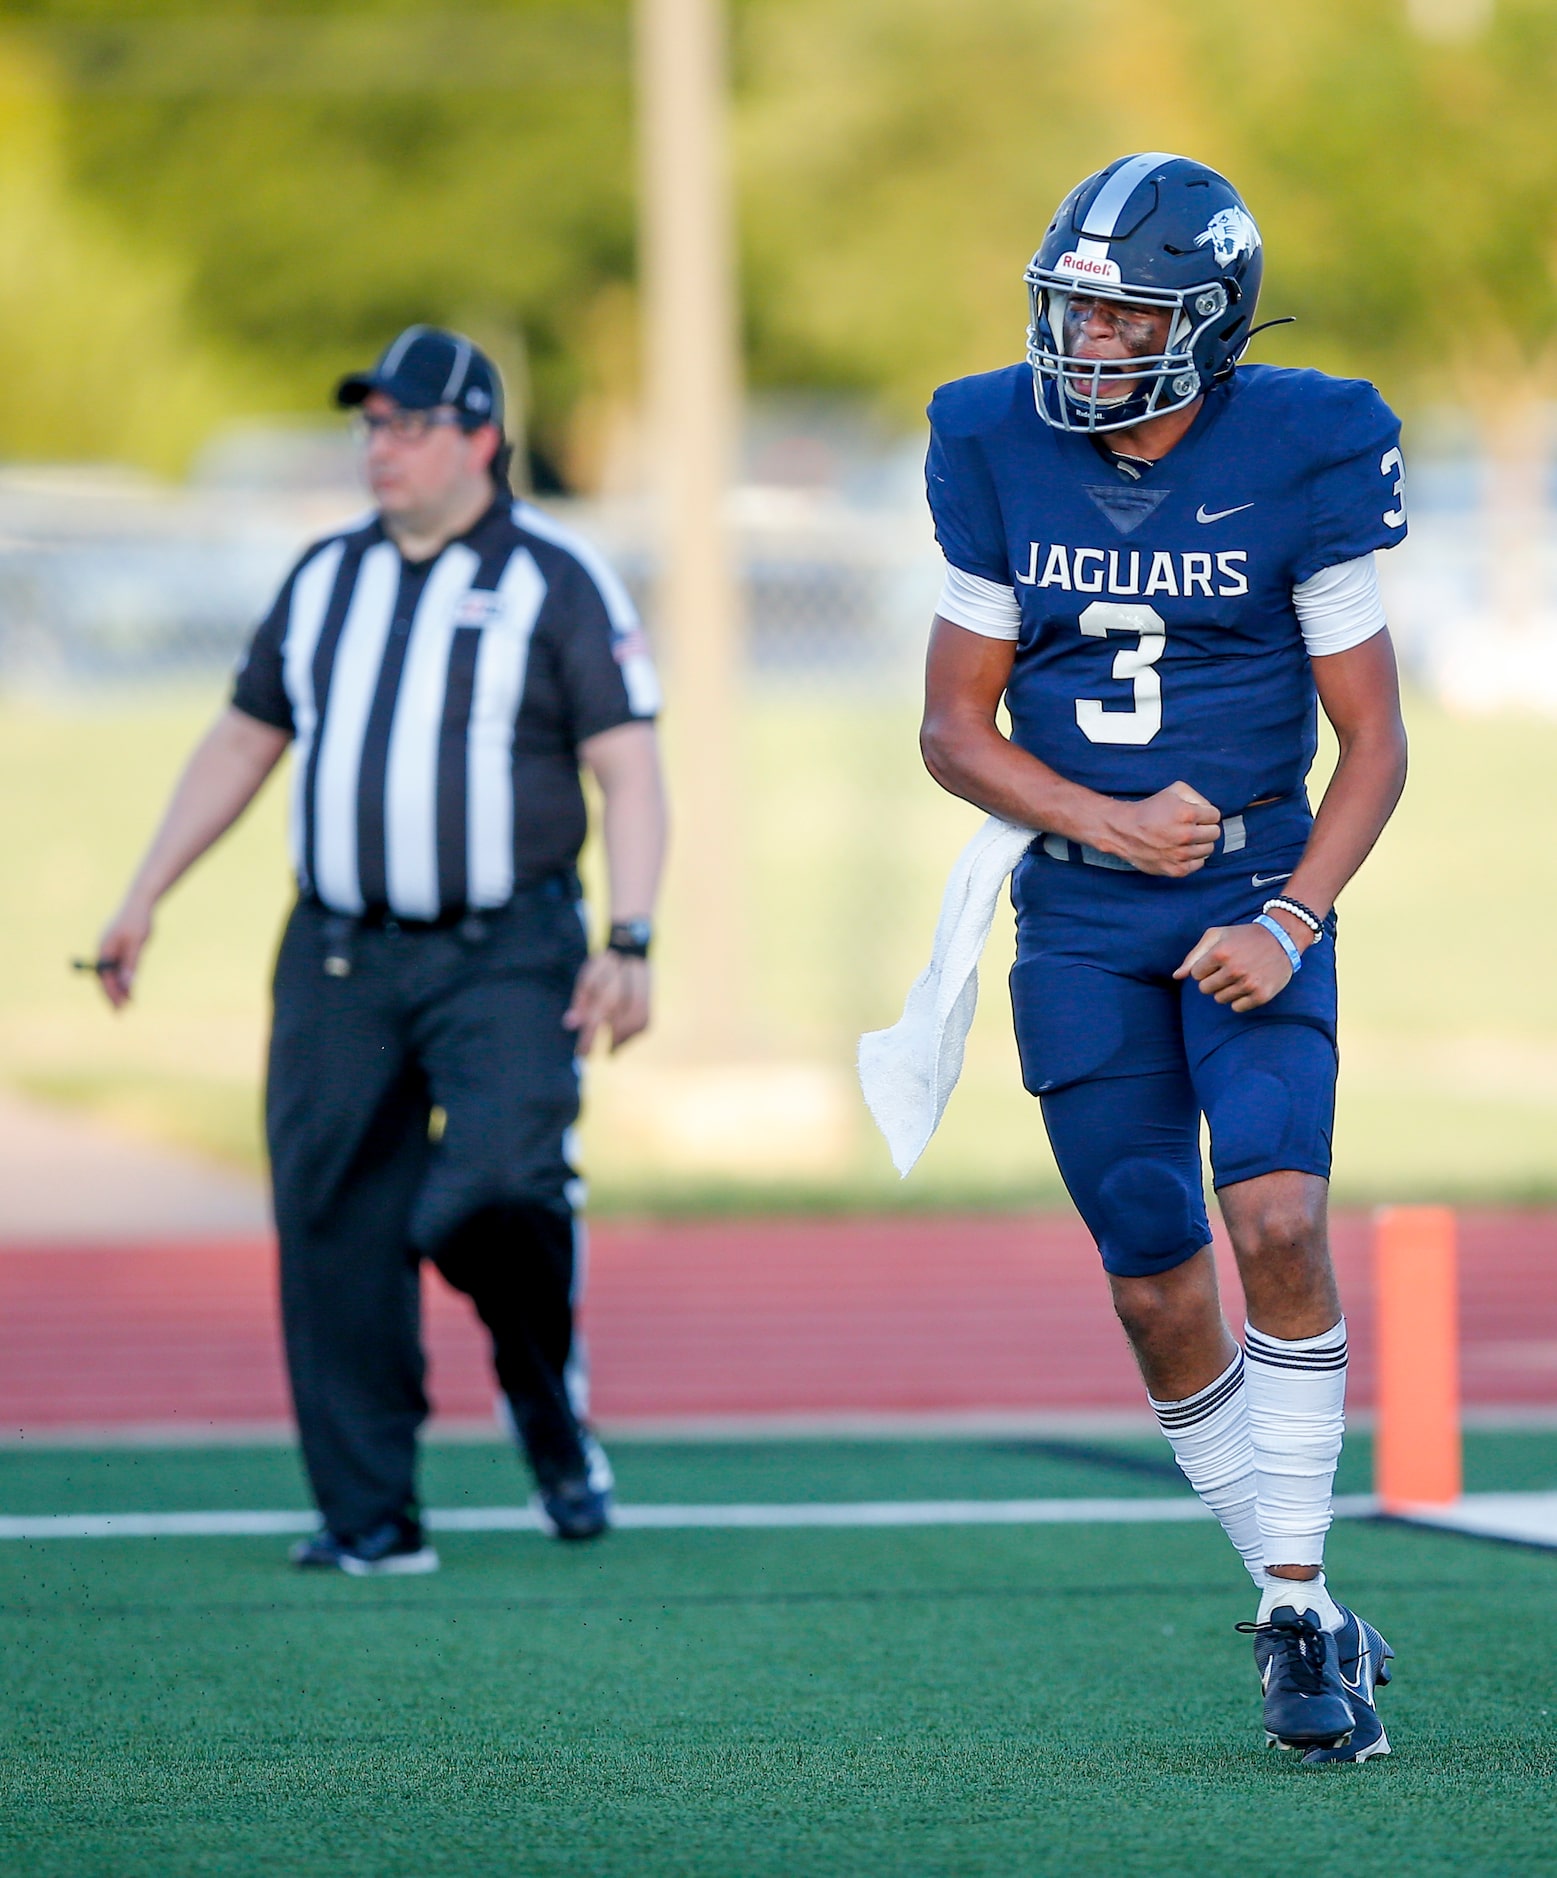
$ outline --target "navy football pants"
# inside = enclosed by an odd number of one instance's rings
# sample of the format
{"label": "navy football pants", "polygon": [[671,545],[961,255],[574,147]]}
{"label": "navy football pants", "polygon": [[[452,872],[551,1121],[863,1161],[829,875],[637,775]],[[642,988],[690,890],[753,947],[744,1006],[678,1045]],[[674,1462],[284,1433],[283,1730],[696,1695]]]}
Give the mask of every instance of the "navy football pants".
{"label": "navy football pants", "polygon": [[1336,1075],[1334,930],[1304,954],[1303,968],[1276,998],[1255,1012],[1239,1014],[1171,975],[1207,928],[1250,921],[1296,866],[1311,826],[1306,801],[1294,798],[1245,813],[1246,846],[1228,855],[1221,844],[1199,873],[1177,881],[1086,864],[1072,842],[1065,861],[1036,845],[1021,862],[1012,883],[1018,915],[1018,954],[1010,982],[1024,1085],[1041,1100],[1045,1124],[1063,1178],[1111,1273],[1146,1276],[1171,1269],[1210,1242],[1200,1151],[1200,1116],[1208,1121],[1214,1186],[1218,1188],[1284,1169],[1328,1177]]}
{"label": "navy football pants", "polygon": [[[469,931],[354,928],[306,901],[293,912],[277,962],[267,1101],[287,1361],[305,1464],[324,1522],[339,1535],[356,1536],[415,1503],[416,1434],[428,1411],[419,1323],[419,1260],[431,1257],[450,1284],[469,1295],[492,1337],[494,1368],[542,1481],[584,1472],[585,1463],[567,1384],[574,1351],[575,1227],[566,1137],[580,1105],[572,1036],[561,1023],[586,946],[572,894],[558,882],[520,896]],[[440,1140],[428,1139],[433,1107],[446,1115]],[[350,958],[346,975],[325,972],[329,956]]]}

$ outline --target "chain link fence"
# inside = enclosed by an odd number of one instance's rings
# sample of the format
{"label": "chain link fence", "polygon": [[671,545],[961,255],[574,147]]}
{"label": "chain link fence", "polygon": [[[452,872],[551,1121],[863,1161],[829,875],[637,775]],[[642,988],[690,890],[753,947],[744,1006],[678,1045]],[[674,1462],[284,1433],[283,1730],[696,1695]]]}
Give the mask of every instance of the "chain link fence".
{"label": "chain link fence", "polygon": [[[344,476],[302,487],[264,486],[289,464],[249,463],[249,480],[216,463],[216,473],[183,489],[160,485],[129,472],[89,469],[0,471],[0,684],[12,690],[201,682],[229,669],[303,544],[362,513],[363,497]],[[914,682],[938,579],[933,539],[914,487],[914,452],[908,451],[884,493],[863,503],[835,490],[747,486],[732,493],[729,526],[744,599],[743,660],[754,680],[849,680],[892,685]],[[651,519],[642,503],[557,501],[547,508],[595,542],[617,566],[653,629],[656,552]],[[307,433],[289,454],[307,468]]]}
{"label": "chain link fence", "polygon": [[[0,469],[0,687],[93,688],[206,681],[229,668],[303,543],[363,512],[342,440],[332,433],[278,431],[215,447],[189,487],[167,487],[129,472],[101,469]],[[728,518],[743,597],[743,659],[752,684],[909,692],[918,684],[925,630],[938,586],[938,562],[918,480],[918,447],[911,443],[878,455],[876,473],[846,486],[747,483],[732,493]],[[1380,561],[1392,626],[1410,677],[1453,709],[1557,712],[1557,492],[1540,486],[1517,510],[1500,500],[1496,466],[1465,455],[1424,461],[1414,471],[1411,538]],[[650,514],[641,502],[549,501],[547,507],[593,540],[615,562],[653,628],[656,549]]]}

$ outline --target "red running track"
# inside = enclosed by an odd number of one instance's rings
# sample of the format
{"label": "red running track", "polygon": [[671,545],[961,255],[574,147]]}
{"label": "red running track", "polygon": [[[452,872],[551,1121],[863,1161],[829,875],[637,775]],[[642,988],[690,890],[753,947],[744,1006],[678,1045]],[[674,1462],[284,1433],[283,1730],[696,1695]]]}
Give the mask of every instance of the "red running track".
{"label": "red running track", "polygon": [[[601,1420],[818,1413],[1114,1410],[1141,1407],[1140,1387],[1111,1315],[1096,1258],[1079,1224],[1060,1215],[609,1223],[594,1228],[586,1321]],[[187,1427],[279,1421],[288,1414],[273,1304],[273,1250],[266,1240],[0,1250],[0,1428],[5,1431],[179,1423]],[[1460,1217],[1464,1399],[1478,1405],[1557,1405],[1557,1213],[1479,1210]],[[433,1396],[444,1417],[487,1417],[493,1400],[482,1342],[465,1303],[432,1278],[427,1286]],[[1354,1339],[1353,1402],[1366,1407],[1372,1394],[1372,1309],[1366,1216],[1340,1215],[1334,1243]]]}

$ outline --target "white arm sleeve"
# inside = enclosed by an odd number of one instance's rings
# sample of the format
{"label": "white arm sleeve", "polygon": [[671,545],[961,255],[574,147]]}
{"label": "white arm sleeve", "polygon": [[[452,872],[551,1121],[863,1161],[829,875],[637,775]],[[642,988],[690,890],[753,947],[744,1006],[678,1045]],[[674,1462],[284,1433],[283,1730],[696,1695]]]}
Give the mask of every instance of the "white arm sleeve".
{"label": "white arm sleeve", "polygon": [[1318,657],[1345,651],[1371,638],[1386,625],[1373,553],[1324,569],[1294,587],[1291,594],[1309,657]]}
{"label": "white arm sleeve", "polygon": [[1010,641],[1019,639],[1020,610],[1014,587],[989,581],[958,568],[947,562],[943,586],[936,608],[937,615],[950,622],[982,636]]}

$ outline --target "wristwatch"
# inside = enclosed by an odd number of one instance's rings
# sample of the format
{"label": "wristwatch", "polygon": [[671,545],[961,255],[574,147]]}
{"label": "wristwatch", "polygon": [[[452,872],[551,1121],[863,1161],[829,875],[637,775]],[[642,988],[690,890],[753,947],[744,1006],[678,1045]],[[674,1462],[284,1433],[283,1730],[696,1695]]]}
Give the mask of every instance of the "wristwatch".
{"label": "wristwatch", "polygon": [[652,936],[652,924],[648,919],[641,918],[615,922],[611,925],[605,949],[627,957],[647,959]]}

